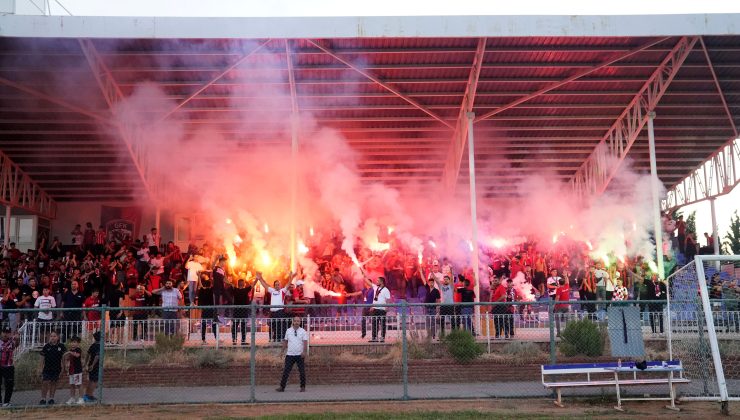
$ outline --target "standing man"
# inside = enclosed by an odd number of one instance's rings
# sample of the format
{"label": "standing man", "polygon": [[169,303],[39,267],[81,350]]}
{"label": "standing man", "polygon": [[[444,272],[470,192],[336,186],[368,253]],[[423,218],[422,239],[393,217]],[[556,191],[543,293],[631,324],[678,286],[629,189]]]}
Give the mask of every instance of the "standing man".
{"label": "standing man", "polygon": [[[436,317],[438,305],[430,305],[424,307],[426,316],[426,322],[425,322],[428,333],[428,337],[432,339],[436,339]],[[433,279],[427,279],[425,285],[423,286],[426,292],[424,299],[424,303],[429,304],[436,304],[440,298],[439,290],[435,286]]]}
{"label": "standing man", "polygon": [[203,266],[199,263],[199,256],[191,254],[185,266],[187,273],[189,305],[191,306],[195,306],[196,295],[200,274],[203,270]]}
{"label": "standing man", "polygon": [[676,223],[677,238],[678,242],[679,251],[683,254],[685,253],[686,229],[687,225],[684,219],[683,215],[680,215]]}
{"label": "standing man", "polygon": [[177,309],[180,299],[182,299],[182,295],[179,289],[173,287],[173,283],[171,280],[167,280],[164,287],[152,291],[153,294],[159,294],[162,298],[162,317],[165,322],[165,334],[170,336],[175,335],[177,318]]}
{"label": "standing man", "polygon": [[149,235],[146,235],[146,244],[149,248],[151,253],[158,251],[160,246],[161,238],[156,228],[152,228]]}
{"label": "standing man", "polygon": [[[363,340],[366,336],[367,330],[367,320],[369,317],[372,323],[371,313],[373,309],[369,306],[362,308],[361,333],[361,337]],[[373,303],[374,295],[374,288],[370,285],[365,284],[365,286],[362,291],[363,299],[363,303],[370,305]]]}
{"label": "standing man", "polygon": [[252,289],[252,285],[246,285],[245,279],[239,279],[237,283],[238,287],[233,289],[233,293],[234,305],[239,306],[233,310],[233,315],[231,331],[232,337],[232,343],[235,347],[237,343],[237,334],[240,329],[241,331],[241,344],[242,346],[246,345],[246,330],[247,320],[250,316],[250,312],[249,305],[251,304],[250,293]]}
{"label": "standing man", "polygon": [[[372,321],[372,338],[369,342],[384,342],[387,328],[387,322],[386,318],[387,308],[384,306],[373,306],[371,311]],[[378,277],[378,284],[377,286],[372,283],[369,278],[365,277],[365,285],[373,288],[373,301],[375,305],[383,305],[387,303],[391,300],[391,295],[389,289],[385,285],[385,277]],[[379,327],[382,328],[380,338],[378,341],[378,331]]]}
{"label": "standing man", "polygon": [[446,275],[440,280],[438,278],[433,272],[431,275],[440,291],[441,300],[440,313],[440,336],[444,336],[446,318],[450,318],[451,329],[455,325],[452,319],[454,315],[454,295],[453,286],[451,283],[451,278]]}
{"label": "standing man", "polygon": [[62,297],[62,307],[66,309],[64,312],[61,312],[60,317],[65,321],[70,321],[65,329],[64,340],[65,342],[68,337],[75,336],[79,336],[81,332],[82,311],[80,310],[83,306],[85,296],[80,292],[78,281],[72,279],[70,289],[65,292]]}
{"label": "standing man", "polygon": [[284,392],[288,378],[294,363],[298,365],[300,380],[300,392],[305,392],[306,385],[305,366],[305,355],[307,354],[308,338],[307,332],[300,326],[302,318],[295,316],[292,321],[292,327],[285,332],[282,349],[285,353],[285,361],[284,368],[280,384],[276,391],[279,392]]}
{"label": "standing man", "polygon": [[17,333],[11,336],[11,329],[5,325],[0,336],[0,377],[1,383],[0,392],[5,389],[4,397],[2,400],[2,407],[9,407],[14,388],[14,377],[15,373],[13,355],[14,357],[14,351],[18,345],[19,339]]}
{"label": "standing man", "polygon": [[[226,258],[222,256],[218,260],[213,269],[212,275],[213,285],[213,304],[217,306],[224,304],[226,298],[225,294],[226,284],[226,272],[224,267],[226,262]],[[216,314],[219,318],[223,316],[220,309],[218,314]]]}
{"label": "standing man", "polygon": [[273,284],[273,287],[269,287],[263,277],[261,272],[257,272],[256,277],[259,282],[271,296],[270,305],[270,316],[271,320],[270,325],[270,342],[278,342],[284,334],[283,322],[286,314],[284,306],[284,299],[287,294],[289,294],[288,287],[280,288],[280,282],[276,280]]}

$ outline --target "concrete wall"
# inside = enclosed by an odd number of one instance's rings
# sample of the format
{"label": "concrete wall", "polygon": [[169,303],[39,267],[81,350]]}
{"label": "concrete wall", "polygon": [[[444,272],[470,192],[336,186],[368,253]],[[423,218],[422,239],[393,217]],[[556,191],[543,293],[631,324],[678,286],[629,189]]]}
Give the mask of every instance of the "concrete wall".
{"label": "concrete wall", "polygon": [[[103,205],[114,206],[131,206],[132,202],[57,202],[57,218],[52,221],[51,237],[58,236],[63,244],[71,244],[71,238],[70,233],[76,224],[80,224],[84,227],[86,222],[91,222],[96,229],[99,225],[101,221],[101,209]],[[160,217],[160,230],[163,242],[172,240],[174,233],[174,228],[173,215],[167,211],[163,210]],[[142,216],[141,223],[139,227],[139,237],[149,232],[150,229],[155,226],[155,208],[146,206],[142,208]]]}

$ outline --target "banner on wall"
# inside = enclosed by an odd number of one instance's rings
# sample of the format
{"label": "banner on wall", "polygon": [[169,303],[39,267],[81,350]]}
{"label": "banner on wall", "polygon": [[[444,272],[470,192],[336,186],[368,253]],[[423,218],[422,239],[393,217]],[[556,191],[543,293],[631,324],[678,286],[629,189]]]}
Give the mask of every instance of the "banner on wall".
{"label": "banner on wall", "polygon": [[106,229],[108,242],[112,240],[121,243],[127,238],[134,240],[138,237],[142,214],[142,208],[137,206],[117,207],[103,205],[101,209],[101,223]]}

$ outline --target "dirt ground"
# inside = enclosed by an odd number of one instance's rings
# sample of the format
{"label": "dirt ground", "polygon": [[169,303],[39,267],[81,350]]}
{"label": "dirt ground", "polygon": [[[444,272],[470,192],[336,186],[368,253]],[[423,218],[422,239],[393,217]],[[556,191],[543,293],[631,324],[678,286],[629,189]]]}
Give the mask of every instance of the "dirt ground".
{"label": "dirt ground", "polygon": [[[168,419],[197,418],[234,418],[294,415],[298,414],[351,413],[358,415],[383,413],[390,416],[398,417],[406,413],[465,411],[476,411],[488,415],[492,418],[501,417],[525,418],[530,417],[581,418],[622,419],[626,418],[643,419],[669,418],[674,419],[711,419],[722,418],[718,404],[706,402],[689,402],[681,404],[681,412],[668,411],[661,402],[628,402],[621,414],[612,408],[613,402],[597,400],[566,401],[566,408],[555,407],[549,399],[510,399],[506,400],[478,399],[473,400],[425,400],[402,402],[381,401],[365,402],[330,403],[236,404],[162,405],[152,406],[102,406],[17,409],[0,411],[0,417],[19,419],[64,419],[77,418],[136,419],[145,418]],[[740,403],[730,403],[730,415],[735,418],[740,412]]]}

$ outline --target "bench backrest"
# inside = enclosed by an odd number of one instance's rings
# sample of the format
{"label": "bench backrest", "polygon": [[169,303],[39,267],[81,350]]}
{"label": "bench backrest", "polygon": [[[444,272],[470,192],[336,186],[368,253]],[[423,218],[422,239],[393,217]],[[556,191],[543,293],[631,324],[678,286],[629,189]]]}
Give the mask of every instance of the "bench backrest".
{"label": "bench backrest", "polygon": [[[620,366],[619,362],[609,362],[607,363],[591,363],[569,364],[543,365],[541,367],[542,376],[549,375],[600,373],[612,373],[610,369],[614,369]],[[681,368],[681,360],[673,360],[671,361],[647,361],[647,368],[663,367],[664,362],[667,367],[674,367]],[[636,362],[630,361],[622,361],[621,368],[635,368]]]}

